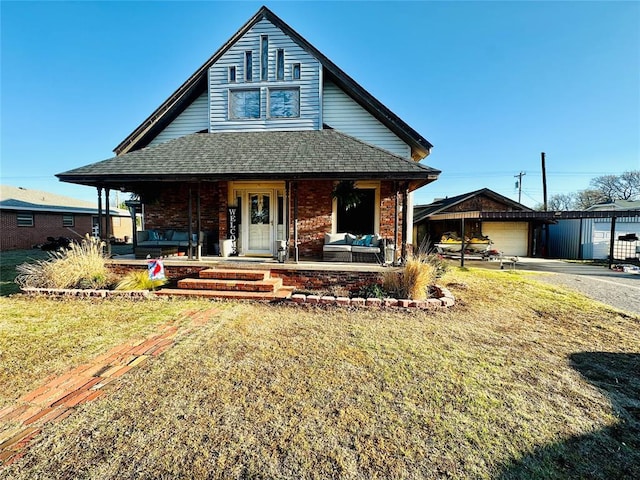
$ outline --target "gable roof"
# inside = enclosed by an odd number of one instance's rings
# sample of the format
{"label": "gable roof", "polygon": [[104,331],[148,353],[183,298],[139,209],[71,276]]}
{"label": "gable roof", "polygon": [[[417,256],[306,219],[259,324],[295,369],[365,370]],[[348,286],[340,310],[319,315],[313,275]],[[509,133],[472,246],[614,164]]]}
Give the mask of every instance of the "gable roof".
{"label": "gable roof", "polygon": [[422,205],[418,205],[414,207],[414,223],[417,223],[433,215],[446,211],[454,206],[478,196],[485,196],[501,203],[505,204],[506,208],[522,211],[533,211],[529,207],[514,201],[487,188],[483,188],[475,191],[451,197],[436,200],[430,204]]}
{"label": "gable roof", "polygon": [[137,150],[56,175],[60,180],[89,185],[107,185],[118,188],[141,182],[260,179],[385,179],[411,181],[411,190],[435,180],[440,171],[394,154],[334,130],[319,130],[197,133],[177,138],[161,144]]}
{"label": "gable roof", "polygon": [[[0,185],[0,210],[12,210],[17,211],[40,212],[71,213],[80,214],[98,214],[97,205],[93,203],[44,191],[28,189],[21,187],[17,187],[6,185]],[[110,208],[111,215],[125,216],[129,216],[128,211],[114,208]]]}
{"label": "gable roof", "polygon": [[201,94],[206,91],[208,78],[207,72],[212,65],[260,20],[267,19],[295,41],[322,64],[325,77],[333,81],[365,109],[411,147],[413,160],[420,160],[428,155],[433,145],[380,102],[300,35],[266,7],[262,6],[254,16],[215,53],[145,120],[114,149],[117,156],[147,146],[151,140],[182,112]]}
{"label": "gable roof", "polygon": [[629,200],[612,200],[614,201],[599,203],[594,205],[586,209],[585,211],[591,211],[614,210],[640,210],[640,200],[633,201]]}

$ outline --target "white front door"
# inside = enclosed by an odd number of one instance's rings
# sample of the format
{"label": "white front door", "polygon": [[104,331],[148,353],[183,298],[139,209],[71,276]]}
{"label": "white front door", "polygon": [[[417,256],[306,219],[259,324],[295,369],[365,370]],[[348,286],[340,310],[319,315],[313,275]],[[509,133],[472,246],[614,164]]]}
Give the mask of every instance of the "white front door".
{"label": "white front door", "polygon": [[273,226],[273,213],[272,196],[270,192],[248,192],[247,197],[247,211],[248,235],[247,254],[272,254],[273,236],[272,238]]}

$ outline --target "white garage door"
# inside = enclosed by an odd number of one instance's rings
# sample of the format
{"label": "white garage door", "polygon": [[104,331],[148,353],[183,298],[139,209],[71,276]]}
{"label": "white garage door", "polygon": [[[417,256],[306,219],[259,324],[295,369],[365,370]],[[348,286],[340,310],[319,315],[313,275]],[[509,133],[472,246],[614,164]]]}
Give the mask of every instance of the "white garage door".
{"label": "white garage door", "polygon": [[493,243],[491,248],[502,252],[506,255],[513,255],[526,256],[528,249],[528,222],[482,222],[482,233],[490,238]]}

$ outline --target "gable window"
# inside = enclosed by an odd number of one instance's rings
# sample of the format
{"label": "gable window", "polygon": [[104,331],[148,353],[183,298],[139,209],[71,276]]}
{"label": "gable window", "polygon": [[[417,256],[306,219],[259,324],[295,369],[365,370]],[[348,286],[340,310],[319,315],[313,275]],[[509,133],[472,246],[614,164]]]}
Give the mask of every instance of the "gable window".
{"label": "gable window", "polygon": [[260,118],[260,89],[244,89],[242,90],[229,90],[229,119],[251,119]]}
{"label": "gable window", "polygon": [[252,81],[252,52],[250,51],[246,51],[245,54],[245,81],[249,82]]}
{"label": "gable window", "polygon": [[63,227],[73,227],[74,225],[74,215],[72,214],[63,214],[62,223],[63,223]]}
{"label": "gable window", "polygon": [[18,213],[17,216],[17,226],[20,227],[30,227],[34,226],[34,218],[33,213]]}
{"label": "gable window", "polygon": [[230,66],[228,70],[228,80],[231,84],[232,83],[236,82],[236,67],[234,66]]}
{"label": "gable window", "polygon": [[268,71],[268,35],[261,35],[261,55],[260,59],[261,73],[261,81],[267,81]]}
{"label": "gable window", "polygon": [[299,80],[301,77],[301,67],[300,63],[294,63],[292,66],[292,78],[295,80]]}
{"label": "gable window", "polygon": [[279,80],[283,80],[284,78],[284,49],[279,49],[277,50],[276,59],[276,79]]}
{"label": "gable window", "polygon": [[273,118],[292,118],[300,116],[300,92],[298,88],[278,88],[269,90],[269,116]]}

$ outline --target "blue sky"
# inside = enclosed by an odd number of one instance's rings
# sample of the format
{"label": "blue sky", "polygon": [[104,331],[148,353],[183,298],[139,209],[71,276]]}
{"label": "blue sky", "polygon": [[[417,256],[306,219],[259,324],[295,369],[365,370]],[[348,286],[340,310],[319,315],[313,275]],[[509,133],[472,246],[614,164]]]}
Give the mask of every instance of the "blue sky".
{"label": "blue sky", "polygon": [[[567,193],[587,188],[592,177],[640,168],[640,2],[519,2],[264,2],[269,8],[434,145],[431,155],[422,162],[443,171],[439,180],[417,192],[416,203],[428,203],[435,197],[451,196],[486,187],[517,200],[514,176],[523,171],[522,203],[532,206],[542,201],[541,152],[546,152],[548,194]],[[113,156],[112,150],[254,14],[263,3],[244,2],[1,2],[1,183],[49,191],[95,202],[95,189],[58,182],[54,174]]]}

